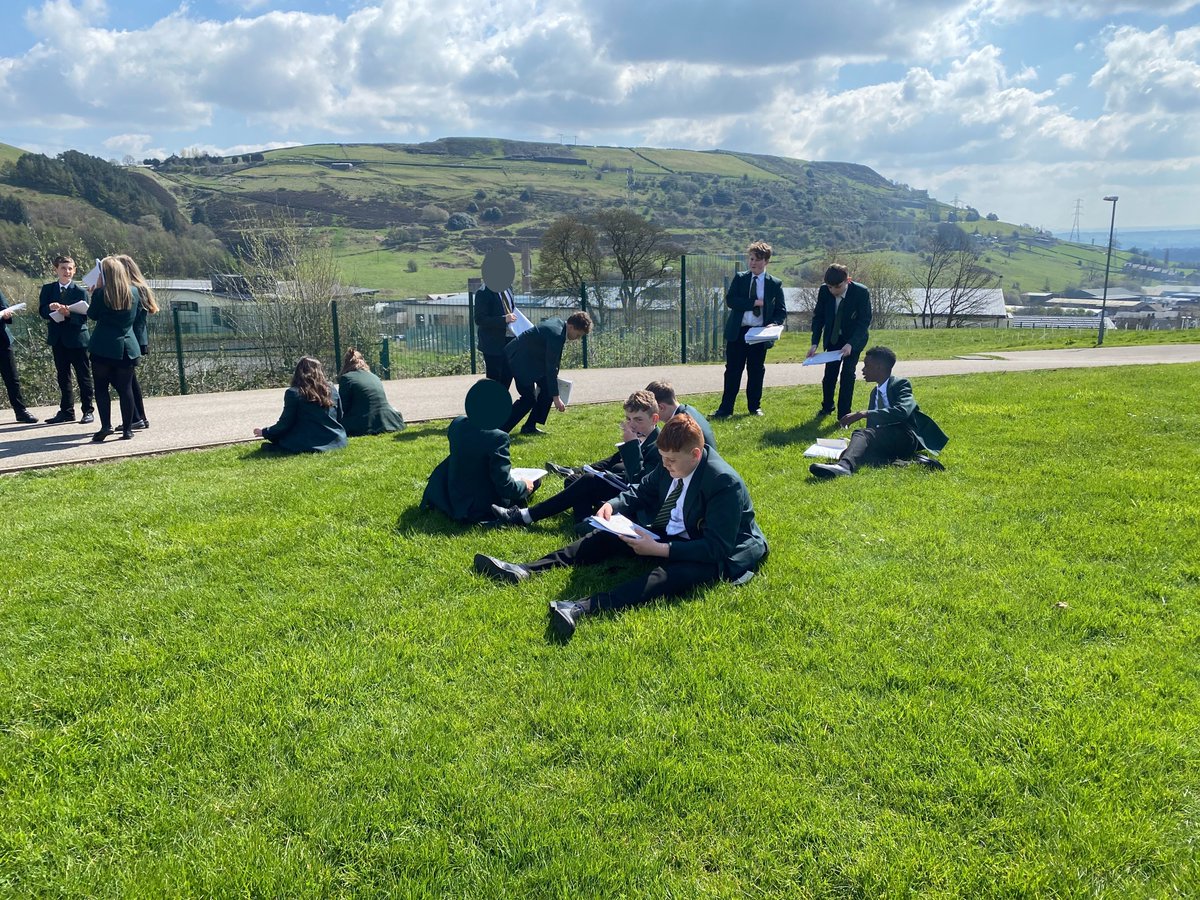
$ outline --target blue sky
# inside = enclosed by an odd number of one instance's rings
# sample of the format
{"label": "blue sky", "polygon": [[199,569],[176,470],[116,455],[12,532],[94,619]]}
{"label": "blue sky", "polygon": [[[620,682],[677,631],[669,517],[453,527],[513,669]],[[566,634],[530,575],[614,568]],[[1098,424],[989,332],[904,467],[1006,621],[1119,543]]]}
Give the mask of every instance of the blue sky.
{"label": "blue sky", "polygon": [[191,147],[228,154],[319,141],[422,141],[456,134],[557,141],[560,133],[576,135],[580,143],[737,150],[865,163],[887,177],[1016,222],[1069,230],[1077,198],[1082,201],[1081,227],[1106,226],[1105,194],[1121,195],[1117,226],[1200,226],[1200,0],[839,0],[756,0],[360,0],[200,0],[178,5],[140,0],[9,0],[0,17],[0,141],[51,154],[71,148],[114,159],[162,156]]}

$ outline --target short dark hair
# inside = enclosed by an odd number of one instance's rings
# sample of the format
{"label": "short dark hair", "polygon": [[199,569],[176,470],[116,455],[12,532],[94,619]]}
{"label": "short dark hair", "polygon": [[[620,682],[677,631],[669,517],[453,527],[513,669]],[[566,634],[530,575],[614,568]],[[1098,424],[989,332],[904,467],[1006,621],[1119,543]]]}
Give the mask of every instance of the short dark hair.
{"label": "short dark hair", "polygon": [[656,402],[664,404],[672,404],[677,402],[675,390],[671,382],[663,380],[657,380],[648,384],[645,389],[650,392],[655,396]]}
{"label": "short dark hair", "polygon": [[864,353],[864,358],[875,358],[887,364],[889,372],[893,369],[897,361],[897,357],[894,351],[887,347],[879,345],[870,348]]}
{"label": "short dark hair", "polygon": [[76,262],[72,257],[64,255],[59,255],[54,258],[53,267],[56,268],[63,263],[69,262],[73,264]]}
{"label": "short dark hair", "polygon": [[675,452],[700,448],[704,446],[704,436],[699,426],[693,418],[685,413],[673,417],[664,425],[657,442],[658,447],[661,451]]}
{"label": "short dark hair", "polygon": [[836,263],[830,265],[827,269],[824,275],[824,283],[831,286],[838,286],[848,279],[849,275],[848,269],[845,265]]}
{"label": "short dark hair", "polygon": [[585,312],[576,312],[567,318],[567,324],[573,327],[577,331],[583,334],[589,334],[592,328],[592,321],[589,315]]}
{"label": "short dark hair", "polygon": [[759,240],[751,243],[747,249],[747,254],[759,257],[769,261],[773,252],[772,246],[767,242]]}

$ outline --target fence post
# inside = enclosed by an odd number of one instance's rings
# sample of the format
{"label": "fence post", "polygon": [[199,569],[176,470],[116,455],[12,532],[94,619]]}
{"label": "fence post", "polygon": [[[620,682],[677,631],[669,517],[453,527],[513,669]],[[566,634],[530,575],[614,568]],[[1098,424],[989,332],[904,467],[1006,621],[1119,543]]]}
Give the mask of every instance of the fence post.
{"label": "fence post", "polygon": [[384,379],[391,379],[390,366],[390,338],[384,337],[381,342],[380,355],[380,368]]}
{"label": "fence post", "polygon": [[688,360],[687,351],[687,299],[686,254],[682,254],[680,260],[680,336],[681,340],[680,355],[682,364],[686,364]]}
{"label": "fence post", "polygon": [[185,373],[181,332],[180,313],[179,306],[172,302],[172,315],[175,338],[177,364],[177,368],[181,395],[186,395],[188,392]]}
{"label": "fence post", "polygon": [[338,305],[336,300],[331,300],[331,310],[333,337],[334,358],[333,363],[335,370],[340,369],[342,354],[341,355],[340,334],[338,312]]}
{"label": "fence post", "polygon": [[[584,334],[581,339],[582,343],[581,351],[582,355],[582,368],[588,369],[588,335]],[[580,294],[581,310],[586,313],[587,311],[587,303],[586,282],[581,281],[580,288]]]}
{"label": "fence post", "polygon": [[475,291],[468,291],[468,330],[469,344],[470,374],[477,375],[476,346],[475,313]]}

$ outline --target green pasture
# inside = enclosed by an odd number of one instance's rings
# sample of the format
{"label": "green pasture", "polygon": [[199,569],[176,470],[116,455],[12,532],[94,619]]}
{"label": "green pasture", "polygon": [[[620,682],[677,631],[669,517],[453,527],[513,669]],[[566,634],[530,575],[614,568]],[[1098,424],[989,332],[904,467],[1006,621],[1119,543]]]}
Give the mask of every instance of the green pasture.
{"label": "green pasture", "polygon": [[[1200,884],[1195,828],[1200,811],[1200,541],[1196,364],[919,379],[916,396],[951,436],[943,473],[892,467],[829,483],[810,480],[802,450],[818,434],[816,388],[767,390],[766,416],[715,423],[721,451],[745,475],[772,552],[748,586],[717,585],[685,599],[585,620],[569,645],[548,637],[546,602],[586,594],[637,568],[637,564],[549,574],[518,588],[489,583],[470,571],[475,551],[526,561],[572,539],[570,526],[553,520],[524,531],[461,528],[416,507],[427,475],[445,451],[444,422],[353,442],[335,455],[276,459],[245,446],[0,477],[6,564],[0,606],[0,893],[6,896],[567,897],[926,897],[1190,898]],[[552,416],[549,437],[513,440],[516,464],[585,461],[611,452],[619,410],[611,403]]]}

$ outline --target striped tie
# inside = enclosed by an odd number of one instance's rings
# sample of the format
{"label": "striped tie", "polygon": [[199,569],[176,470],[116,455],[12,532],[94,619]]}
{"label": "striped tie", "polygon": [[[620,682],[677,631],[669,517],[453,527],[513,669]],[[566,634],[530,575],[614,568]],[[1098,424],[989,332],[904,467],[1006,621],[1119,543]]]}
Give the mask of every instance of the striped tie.
{"label": "striped tie", "polygon": [[665,529],[669,522],[674,508],[683,489],[683,479],[678,479],[668,494],[656,516],[652,525],[652,529],[656,531],[661,531]]}

